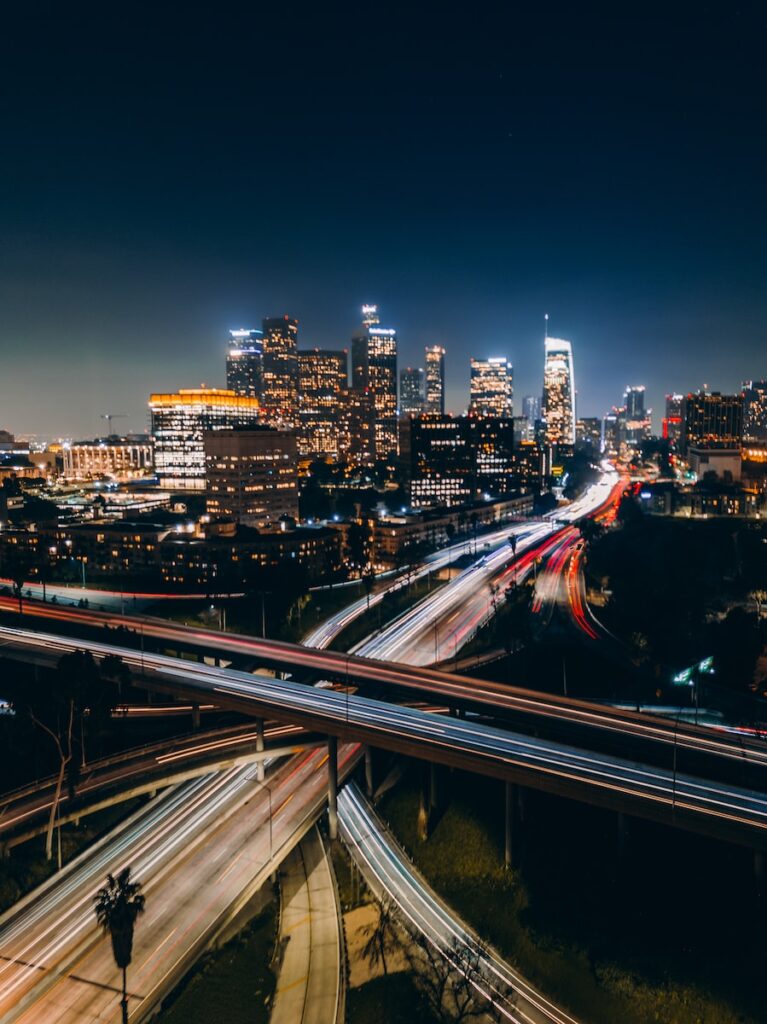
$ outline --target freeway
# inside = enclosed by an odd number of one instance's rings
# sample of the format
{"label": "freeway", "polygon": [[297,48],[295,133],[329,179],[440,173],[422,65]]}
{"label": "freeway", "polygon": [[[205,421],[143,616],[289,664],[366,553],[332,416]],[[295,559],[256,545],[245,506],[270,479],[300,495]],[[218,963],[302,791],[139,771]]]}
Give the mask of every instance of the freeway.
{"label": "freeway", "polygon": [[[156,603],[169,600],[196,601],[207,598],[206,594],[119,591],[74,585],[50,583],[44,584],[30,581],[24,583],[22,589],[23,600],[30,599],[52,601],[56,604],[78,606],[85,601],[89,607],[106,610],[116,610],[122,613],[128,610],[135,612]],[[11,579],[0,577],[0,589],[13,593],[15,585]]]}
{"label": "freeway", "polygon": [[453,941],[462,948],[478,950],[483,992],[493,1000],[499,1018],[512,1024],[576,1024],[575,1020],[540,993],[521,975],[490,949],[483,945],[480,938],[462,923],[415,869],[407,856],[382,821],[362,796],[354,783],[348,783],[339,796],[339,817],[342,835],[369,886],[379,899],[389,899],[408,926],[416,928],[447,956],[451,955]]}
{"label": "freeway", "polygon": [[[5,1024],[34,1022],[92,1024],[119,1016],[119,981],[109,941],[97,928],[91,900],[108,872],[115,873],[129,863],[147,895],[146,913],[138,921],[129,983],[131,1021],[144,1020],[181,979],[202,950],[229,923],[321,813],[325,802],[324,766],[328,753],[317,749],[287,762],[260,784],[253,766],[218,772],[172,788],[131,817],[124,825],[0,917],[0,1018]],[[343,777],[354,765],[355,749],[347,745],[339,749],[339,772]]]}
{"label": "freeway", "polygon": [[[531,737],[467,719],[437,717],[418,708],[400,706],[350,693],[304,686],[293,681],[185,661],[171,657],[91,641],[89,647],[95,658],[118,655],[142,684],[195,699],[212,699],[223,707],[254,716],[304,725],[312,730],[503,779],[629,813],[677,825],[761,849],[767,847],[767,799],[761,790],[689,775],[678,770],[675,746],[673,761],[668,767],[637,762],[612,754],[601,754],[552,740]],[[3,654],[50,665],[80,646],[76,640],[4,627],[0,629]],[[699,742],[726,746],[730,737],[701,736]],[[595,717],[606,713],[602,707],[587,705]],[[767,758],[767,749],[759,744],[762,764]],[[734,740],[743,757],[744,739]],[[611,712],[617,722],[626,712]],[[673,722],[678,732],[686,727]],[[665,728],[673,723],[657,722]]]}
{"label": "freeway", "polygon": [[[291,755],[301,749],[308,738],[300,727],[291,725],[269,726],[260,737],[258,728],[247,725],[201,733],[155,743],[91,762],[81,770],[75,796],[70,798],[67,787],[62,791],[56,822],[63,824],[111,805],[199,775],[262,759]],[[57,776],[52,776],[0,796],[0,842],[5,851],[45,831],[56,788]],[[262,754],[262,738],[266,749]]]}

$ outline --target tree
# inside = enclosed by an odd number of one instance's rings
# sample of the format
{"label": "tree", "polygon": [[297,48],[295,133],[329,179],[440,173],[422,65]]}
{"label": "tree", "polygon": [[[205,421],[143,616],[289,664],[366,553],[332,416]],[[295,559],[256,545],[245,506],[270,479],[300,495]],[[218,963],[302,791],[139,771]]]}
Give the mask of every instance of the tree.
{"label": "tree", "polygon": [[761,619],[762,604],[767,603],[767,590],[759,588],[752,591],[749,595],[756,605],[757,616],[757,620]]}
{"label": "tree", "polygon": [[456,532],[456,526],[451,521],[445,525],[445,532],[447,537],[449,548],[449,563],[448,568],[452,568],[452,550],[453,542]]}
{"label": "tree", "polygon": [[375,899],[374,904],[376,911],[376,920],[362,930],[367,939],[362,950],[363,958],[374,968],[383,967],[384,978],[388,976],[388,958],[402,948],[402,941],[399,927],[392,904],[387,899]]}
{"label": "tree", "polygon": [[583,518],[578,525],[579,530],[584,541],[588,544],[592,543],[600,538],[604,532],[604,527],[593,518]]}
{"label": "tree", "polygon": [[370,598],[375,582],[375,570],[370,566],[362,573],[362,580],[367,599],[367,608],[369,611],[370,605]]}
{"label": "tree", "polygon": [[18,552],[14,552],[8,562],[6,571],[13,584],[14,593],[18,600],[19,608],[19,615],[23,615],[23,587],[29,573],[29,562]]}
{"label": "tree", "polygon": [[19,699],[14,701],[14,709],[27,716],[35,726],[48,736],[54,745],[58,761],[58,769],[46,836],[46,856],[50,860],[53,854],[53,837],[64,781],[68,774],[69,798],[74,797],[79,774],[80,763],[74,755],[78,741],[84,762],[84,719],[86,712],[93,721],[103,720],[117,704],[118,697],[116,685],[102,679],[96,663],[89,651],[75,651],[61,658],[55,673],[36,674]]}
{"label": "tree", "polygon": [[104,931],[110,934],[115,963],[122,972],[122,990],[121,1007],[123,1024],[128,1023],[127,969],[132,959],[133,938],[136,919],[145,910],[145,898],[141,890],[141,884],[131,880],[131,868],[127,865],[116,877],[108,874],[106,885],[99,890],[94,898],[97,921]]}

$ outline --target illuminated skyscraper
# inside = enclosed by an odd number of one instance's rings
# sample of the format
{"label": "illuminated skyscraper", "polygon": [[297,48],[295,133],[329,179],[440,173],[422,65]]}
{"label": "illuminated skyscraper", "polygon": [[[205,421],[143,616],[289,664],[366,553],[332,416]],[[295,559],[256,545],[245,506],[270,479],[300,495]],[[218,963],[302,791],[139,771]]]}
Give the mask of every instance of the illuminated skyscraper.
{"label": "illuminated skyscraper", "polygon": [[340,400],[339,421],[339,449],[341,457],[356,466],[370,466],[374,461],[375,435],[374,424],[374,409],[372,396],[368,389],[351,387],[343,393]]}
{"label": "illuminated skyscraper", "polygon": [[298,364],[297,347],[298,321],[285,315],[277,318],[264,318],[263,323],[263,396],[264,418],[268,423],[290,427],[298,426]]}
{"label": "illuminated skyscraper", "polygon": [[445,348],[436,345],[425,347],[425,409],[427,413],[443,415],[445,403]]}
{"label": "illuminated skyscraper", "polygon": [[542,415],[545,422],[545,440],[548,445],[575,445],[575,393],[572,346],[568,340],[545,337],[545,348],[544,379],[542,407]]}
{"label": "illuminated skyscraper", "polygon": [[668,440],[673,446],[678,446],[680,442],[682,431],[682,409],[684,398],[683,394],[667,394],[665,399],[666,405],[662,428],[663,437]]}
{"label": "illuminated skyscraper", "polygon": [[277,527],[282,516],[297,518],[299,513],[296,459],[296,438],[293,431],[272,429],[264,426],[255,426],[248,429],[223,429],[205,432],[203,438],[207,487],[206,510],[211,516],[232,518],[243,525],[258,527]]}
{"label": "illuminated skyscraper", "polygon": [[743,383],[744,403],[744,438],[750,441],[767,441],[767,380],[751,380]]}
{"label": "illuminated skyscraper", "polygon": [[470,412],[478,416],[492,416],[500,418],[513,418],[513,379],[512,366],[505,357],[495,357],[488,359],[470,358]]}
{"label": "illuminated skyscraper", "polygon": [[181,389],[176,393],[153,393],[149,400],[155,449],[155,469],[161,485],[173,489],[203,489],[205,485],[205,462],[203,436],[205,432],[233,428],[245,428],[255,426],[259,417],[258,399],[237,395],[231,390],[201,388],[197,389]]}
{"label": "illuminated skyscraper", "polygon": [[339,453],[339,440],[341,396],[348,387],[348,358],[346,350],[328,350],[315,349],[298,352],[299,380],[299,419],[298,450],[301,455],[317,454],[337,457]]}
{"label": "illuminated skyscraper", "polygon": [[407,367],[400,370],[400,413],[404,415],[419,414],[425,412],[425,399],[424,395],[425,377],[423,369]]}
{"label": "illuminated skyscraper", "polygon": [[367,389],[372,397],[374,409],[374,455],[375,459],[385,459],[393,452],[397,452],[397,335],[395,329],[380,327],[377,306],[362,306],[363,321],[359,334],[352,339],[352,386],[357,389]]}
{"label": "illuminated skyscraper", "polygon": [[682,445],[685,452],[690,448],[703,449],[740,449],[743,438],[743,395],[723,395],[717,392],[699,392],[685,396],[682,408]]}
{"label": "illuminated skyscraper", "polygon": [[238,329],[229,331],[230,337],[226,363],[227,388],[237,394],[260,399],[263,387],[263,332],[256,329]]}
{"label": "illuminated skyscraper", "polygon": [[628,386],[624,394],[625,420],[625,440],[628,445],[636,445],[649,438],[651,431],[651,410],[645,409],[645,386]]}

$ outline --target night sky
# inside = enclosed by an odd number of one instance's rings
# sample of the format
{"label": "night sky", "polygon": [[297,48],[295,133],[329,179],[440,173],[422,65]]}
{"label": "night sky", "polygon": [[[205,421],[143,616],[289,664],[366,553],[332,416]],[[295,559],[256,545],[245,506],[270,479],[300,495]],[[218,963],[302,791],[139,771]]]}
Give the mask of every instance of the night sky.
{"label": "night sky", "polygon": [[388,4],[276,5],[101,5],[28,3],[4,20],[0,42],[3,144],[0,165],[0,428],[51,436],[93,436],[104,430],[100,412],[129,413],[119,429],[143,429],[149,391],[224,382],[225,341],[229,327],[259,326],[262,316],[287,312],[299,318],[301,347],[347,345],[363,302],[379,302],[385,323],[400,331],[400,365],[421,364],[424,344],[440,342],[447,348],[448,406],[459,412],[466,404],[469,356],[507,355],[514,361],[516,399],[541,389],[543,313],[550,313],[550,333],[573,340],[580,415],[602,415],[629,383],[645,383],[657,414],[666,390],[734,389],[744,377],[767,376],[765,5],[661,5],[417,4],[417,13]]}

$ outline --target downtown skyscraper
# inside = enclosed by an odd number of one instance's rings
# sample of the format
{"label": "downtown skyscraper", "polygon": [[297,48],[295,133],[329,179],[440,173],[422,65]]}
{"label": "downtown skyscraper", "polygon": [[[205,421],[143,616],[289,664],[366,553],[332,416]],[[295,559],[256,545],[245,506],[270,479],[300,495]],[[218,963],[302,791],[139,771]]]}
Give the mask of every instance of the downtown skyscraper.
{"label": "downtown skyscraper", "polygon": [[511,363],[504,357],[494,357],[487,359],[477,359],[472,357],[470,363],[470,412],[478,416],[489,416],[501,418],[513,418],[513,373]]}
{"label": "downtown skyscraper", "polygon": [[548,445],[574,445],[576,436],[575,423],[575,390],[572,345],[568,340],[547,337],[545,341],[543,394],[542,401],[542,414],[545,425],[545,440]]}
{"label": "downtown skyscraper", "polygon": [[425,399],[424,408],[426,413],[443,415],[445,410],[445,349],[437,345],[425,347]]}
{"label": "downtown skyscraper", "polygon": [[313,349],[298,352],[299,382],[299,417],[298,450],[300,455],[323,455],[338,457],[341,448],[340,431],[342,400],[348,386],[348,355],[346,350]]}
{"label": "downtown skyscraper", "polygon": [[293,427],[298,426],[299,384],[298,356],[297,351],[298,321],[285,314],[283,317],[267,318],[263,319],[263,394],[262,401],[265,421],[276,426]]}
{"label": "downtown skyscraper", "polygon": [[241,329],[229,330],[230,337],[226,361],[226,370],[227,388],[236,394],[261,400],[263,388],[263,331],[256,329]]}
{"label": "downtown skyscraper", "polygon": [[380,327],[377,305],[362,306],[363,320],[359,333],[352,338],[352,385],[354,389],[367,390],[371,397],[374,413],[374,459],[379,460],[386,459],[392,453],[396,453],[398,446],[397,423],[397,334],[394,328]]}
{"label": "downtown skyscraper", "polygon": [[405,367],[400,372],[400,393],[399,410],[402,415],[421,415],[425,410],[425,377],[424,370],[420,368]]}

